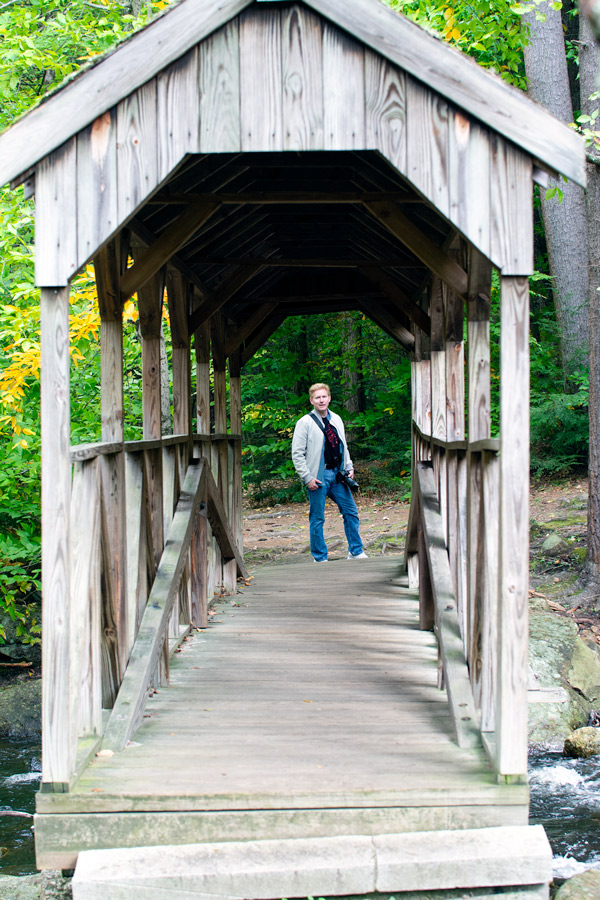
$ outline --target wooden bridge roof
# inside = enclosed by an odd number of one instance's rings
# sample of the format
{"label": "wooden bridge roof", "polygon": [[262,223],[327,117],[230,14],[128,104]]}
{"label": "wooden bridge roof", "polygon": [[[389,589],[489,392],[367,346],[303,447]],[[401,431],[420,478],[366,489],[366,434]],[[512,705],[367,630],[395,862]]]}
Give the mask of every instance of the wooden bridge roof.
{"label": "wooden bridge roof", "polygon": [[168,262],[193,286],[189,332],[222,308],[239,335],[252,334],[260,340],[289,314],[361,308],[404,345],[412,346],[411,321],[428,331],[428,320],[417,304],[428,272],[436,273],[460,295],[467,293],[466,273],[445,253],[455,233],[461,233],[505,274],[528,274],[532,269],[531,185],[540,168],[585,182],[584,151],[581,139],[520,92],[376,0],[313,0],[297,5],[271,0],[182,0],[140,32],[71,80],[0,137],[0,182],[30,180],[36,195],[36,280],[39,285],[62,286],[127,224],[142,258],[122,276],[121,297],[130,296]]}

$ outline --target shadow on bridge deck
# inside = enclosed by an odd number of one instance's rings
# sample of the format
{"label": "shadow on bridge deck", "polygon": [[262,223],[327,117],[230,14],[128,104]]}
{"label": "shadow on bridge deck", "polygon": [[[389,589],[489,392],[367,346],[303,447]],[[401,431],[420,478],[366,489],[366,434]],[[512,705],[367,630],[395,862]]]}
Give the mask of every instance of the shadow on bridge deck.
{"label": "shadow on bridge deck", "polygon": [[71,868],[82,849],[256,839],[378,834],[527,824],[528,786],[497,784],[482,748],[461,749],[455,744],[445,693],[437,689],[437,647],[433,633],[418,630],[418,599],[400,575],[399,557],[263,568],[244,592],[226,600],[208,629],[193,636],[171,662],[171,685],[150,697],[142,727],[122,753],[95,756],[69,794],[39,794],[36,830],[38,866]]}

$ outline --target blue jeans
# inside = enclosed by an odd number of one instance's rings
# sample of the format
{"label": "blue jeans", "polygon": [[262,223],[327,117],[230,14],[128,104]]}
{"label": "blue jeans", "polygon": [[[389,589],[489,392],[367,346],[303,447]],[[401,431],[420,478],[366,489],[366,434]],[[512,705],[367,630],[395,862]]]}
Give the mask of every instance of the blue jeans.
{"label": "blue jeans", "polygon": [[310,544],[311,552],[315,560],[322,561],[327,559],[327,547],[323,534],[325,504],[327,495],[335,501],[343,518],[345,532],[348,543],[349,552],[353,555],[359,555],[363,550],[363,545],[359,533],[359,519],[355,502],[350,490],[345,484],[336,482],[336,472],[332,470],[325,470],[322,485],[315,491],[308,491],[310,505],[309,518]]}

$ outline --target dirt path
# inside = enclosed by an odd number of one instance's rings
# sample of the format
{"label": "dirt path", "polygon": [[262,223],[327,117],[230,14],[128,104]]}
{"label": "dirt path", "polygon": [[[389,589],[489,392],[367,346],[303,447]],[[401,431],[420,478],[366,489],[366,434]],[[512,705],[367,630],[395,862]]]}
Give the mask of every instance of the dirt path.
{"label": "dirt path", "polygon": [[[309,559],[308,503],[298,503],[255,509],[249,507],[244,509],[244,552],[247,563],[252,568],[265,562],[289,562]],[[380,499],[361,498],[359,494],[357,499],[361,534],[366,551],[371,554],[403,554],[409,507],[407,502]],[[326,505],[324,533],[331,559],[347,557],[347,544],[345,539],[342,520],[334,503],[328,500]]]}
{"label": "dirt path", "polygon": [[[577,622],[582,636],[600,643],[600,599],[588,596],[577,580],[585,552],[587,513],[587,480],[575,479],[560,483],[533,486],[530,495],[530,533],[531,545],[530,586],[532,595],[545,598],[556,612],[569,615]],[[310,559],[307,502],[258,508],[247,505],[244,511],[244,553],[251,572],[264,563],[285,563]],[[406,501],[363,497],[359,494],[357,500],[363,541],[369,555],[385,554],[403,556],[409,505]],[[325,535],[331,559],[346,558],[347,552],[342,520],[334,503],[327,501]],[[565,542],[565,547],[559,552],[549,555],[541,550],[545,539],[552,534],[558,534]]]}

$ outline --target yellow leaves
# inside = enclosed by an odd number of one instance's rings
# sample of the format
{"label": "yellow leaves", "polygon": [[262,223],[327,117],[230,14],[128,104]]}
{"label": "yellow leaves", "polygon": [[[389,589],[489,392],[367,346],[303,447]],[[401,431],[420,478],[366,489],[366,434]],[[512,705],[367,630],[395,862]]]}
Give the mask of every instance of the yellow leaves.
{"label": "yellow leaves", "polygon": [[134,301],[130,299],[124,304],[123,313],[124,321],[133,323],[137,321],[139,317],[138,307]]}
{"label": "yellow leaves", "polygon": [[446,41],[453,41],[458,43],[461,39],[462,35],[456,23],[455,11],[450,7],[446,7],[443,14],[445,22],[445,26],[443,30],[443,36]]}

